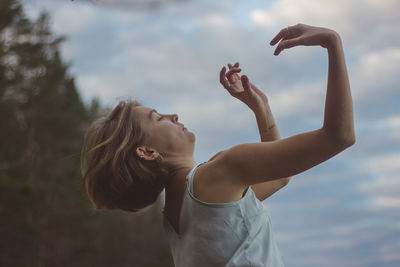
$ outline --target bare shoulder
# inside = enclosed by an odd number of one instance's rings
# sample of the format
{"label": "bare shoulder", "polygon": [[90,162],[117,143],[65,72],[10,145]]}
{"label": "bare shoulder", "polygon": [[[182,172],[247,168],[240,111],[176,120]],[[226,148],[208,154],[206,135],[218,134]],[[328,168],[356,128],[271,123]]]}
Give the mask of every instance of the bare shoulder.
{"label": "bare shoulder", "polygon": [[194,184],[193,188],[195,197],[204,202],[213,203],[225,203],[239,200],[243,195],[247,187],[236,183],[233,181],[233,177],[230,176],[229,171],[226,166],[224,158],[228,150],[222,150],[214,155],[208,162],[199,166],[194,178]]}

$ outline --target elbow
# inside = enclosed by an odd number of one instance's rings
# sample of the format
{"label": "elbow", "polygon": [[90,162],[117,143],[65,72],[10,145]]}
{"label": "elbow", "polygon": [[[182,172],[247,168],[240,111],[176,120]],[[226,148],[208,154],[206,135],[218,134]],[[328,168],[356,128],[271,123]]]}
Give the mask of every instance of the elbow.
{"label": "elbow", "polygon": [[349,147],[353,146],[355,144],[356,140],[356,138],[354,132],[347,134],[343,136],[337,138],[337,141],[340,147],[344,148],[342,149],[347,149]]}
{"label": "elbow", "polygon": [[350,140],[349,138],[348,145],[349,147],[355,144],[356,140],[356,138],[354,134]]}
{"label": "elbow", "polygon": [[287,186],[292,177],[286,177],[288,178],[283,178],[282,181],[282,187],[286,186],[286,184]]}
{"label": "elbow", "polygon": [[352,131],[350,131],[345,135],[344,136],[343,138],[342,136],[342,145],[347,148],[348,147],[349,147],[355,144],[356,140],[355,134],[353,129]]}
{"label": "elbow", "polygon": [[356,140],[354,129],[351,129],[351,130],[339,132],[326,131],[331,140],[339,147],[341,147],[343,150],[355,144]]}

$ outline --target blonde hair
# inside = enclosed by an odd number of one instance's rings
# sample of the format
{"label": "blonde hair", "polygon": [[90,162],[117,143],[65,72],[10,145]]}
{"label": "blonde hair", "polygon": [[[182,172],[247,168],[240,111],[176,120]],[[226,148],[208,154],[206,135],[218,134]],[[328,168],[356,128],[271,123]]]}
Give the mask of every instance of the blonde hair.
{"label": "blonde hair", "polygon": [[139,158],[136,153],[136,148],[142,145],[146,145],[147,137],[146,133],[143,131],[141,121],[132,108],[142,105],[137,101],[121,101],[110,113],[108,116],[101,117],[94,121],[89,127],[85,135],[81,156],[81,169],[83,181],[83,186],[89,198],[94,205],[96,209],[119,209],[129,211],[136,211],[154,203],[161,192],[164,188],[168,179],[167,171],[163,169],[159,161],[150,161],[146,163]]}

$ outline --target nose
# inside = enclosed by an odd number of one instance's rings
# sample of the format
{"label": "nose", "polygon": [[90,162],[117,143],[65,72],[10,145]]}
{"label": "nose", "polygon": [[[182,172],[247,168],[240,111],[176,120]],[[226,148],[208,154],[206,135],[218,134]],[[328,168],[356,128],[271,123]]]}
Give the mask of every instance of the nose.
{"label": "nose", "polygon": [[174,122],[177,122],[179,117],[178,116],[177,114],[172,114],[172,118]]}

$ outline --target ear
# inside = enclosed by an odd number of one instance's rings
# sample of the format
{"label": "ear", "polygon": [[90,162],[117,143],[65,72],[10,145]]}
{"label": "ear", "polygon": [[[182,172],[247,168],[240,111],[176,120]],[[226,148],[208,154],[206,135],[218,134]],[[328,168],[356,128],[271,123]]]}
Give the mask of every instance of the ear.
{"label": "ear", "polygon": [[144,156],[144,158],[142,159],[149,160],[154,160],[158,158],[160,154],[159,153],[159,152],[152,148],[148,148],[145,146],[141,146],[136,148],[136,153],[139,158],[142,156]]}

